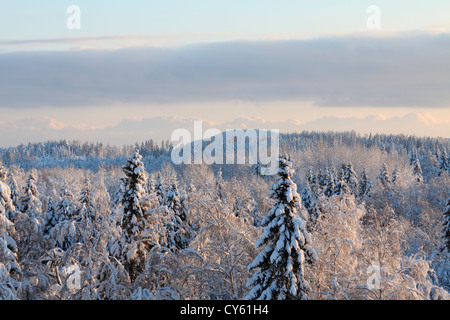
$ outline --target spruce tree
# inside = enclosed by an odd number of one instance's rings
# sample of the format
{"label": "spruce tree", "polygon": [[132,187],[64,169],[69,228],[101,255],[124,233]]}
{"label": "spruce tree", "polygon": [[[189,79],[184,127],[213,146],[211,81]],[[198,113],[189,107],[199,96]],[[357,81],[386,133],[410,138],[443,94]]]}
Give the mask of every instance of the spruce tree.
{"label": "spruce tree", "polygon": [[249,270],[257,269],[253,276],[247,281],[247,286],[252,288],[246,299],[275,300],[307,299],[309,285],[305,279],[304,266],[305,261],[312,262],[316,260],[316,254],[310,245],[310,236],[307,230],[307,212],[301,205],[301,199],[297,192],[297,186],[292,180],[293,173],[292,162],[284,155],[279,157],[279,166],[278,173],[280,180],[272,186],[270,197],[274,200],[274,206],[268,215],[263,218],[262,225],[265,229],[256,244],[257,249],[265,246],[260,253],[249,266]]}
{"label": "spruce tree", "polygon": [[52,208],[47,212],[46,221],[46,226],[45,231],[51,239],[55,240],[56,246],[64,250],[69,249],[77,240],[77,229],[75,223],[77,210],[76,209],[75,200],[73,195],[69,189],[66,183],[61,185],[59,192],[59,200],[56,204],[53,212]]}
{"label": "spruce tree", "polygon": [[166,225],[167,233],[167,243],[170,248],[184,249],[188,246],[188,242],[186,230],[186,224],[187,216],[185,208],[182,205],[177,185],[175,181],[173,181],[168,191],[166,201],[168,209],[169,217],[168,221]]}
{"label": "spruce tree", "polygon": [[394,168],[392,175],[392,179],[391,181],[392,183],[396,183],[396,184],[400,183],[400,178],[401,178],[399,169],[397,168],[398,167]]}
{"label": "spruce tree", "polygon": [[16,208],[11,198],[11,190],[9,186],[5,183],[5,181],[7,177],[7,172],[5,168],[3,166],[1,162],[0,163],[0,209],[5,211],[4,212],[5,217],[6,217],[12,221],[13,216],[14,218]]}
{"label": "spruce tree", "polygon": [[372,185],[372,183],[370,179],[367,174],[366,169],[364,168],[361,174],[361,176],[359,186],[359,197],[361,198],[366,197],[364,196],[370,197]]}
{"label": "spruce tree", "polygon": [[96,212],[95,205],[92,198],[91,189],[91,185],[90,180],[86,177],[84,185],[81,191],[79,198],[80,208],[78,214],[78,218],[80,221],[84,220],[91,221],[91,222],[95,221],[97,217]]}
{"label": "spruce tree", "polygon": [[34,172],[31,172],[26,181],[26,185],[24,188],[24,194],[21,198],[20,208],[21,206],[21,212],[17,213],[15,219],[15,225],[17,233],[17,238],[18,246],[20,249],[21,254],[25,255],[29,258],[32,256],[39,256],[42,252],[44,245],[43,233],[42,232],[43,227],[42,204],[38,197],[39,197],[36,185],[36,176]]}
{"label": "spruce tree", "polygon": [[318,187],[317,182],[317,178],[316,176],[311,169],[310,169],[307,175],[307,181],[310,187],[311,191],[314,195],[315,196],[317,195]]}
{"label": "spruce tree", "polygon": [[358,178],[356,173],[351,163],[344,165],[343,179],[350,189],[350,190],[353,195],[357,196],[358,192]]}
{"label": "spruce tree", "polygon": [[442,232],[442,237],[444,244],[444,249],[445,247],[450,254],[450,197],[447,201],[447,205],[444,209],[442,215],[443,215]]}
{"label": "spruce tree", "polygon": [[413,174],[417,183],[421,184],[423,181],[422,171],[419,159],[417,153],[415,153],[415,154],[412,161],[413,170]]}
{"label": "spruce tree", "polygon": [[142,233],[146,226],[145,221],[144,210],[141,201],[145,194],[144,188],[145,182],[145,169],[138,149],[127,159],[127,164],[123,166],[123,171],[125,176],[122,180],[122,192],[120,200],[123,212],[122,225],[122,235],[119,241],[115,243],[111,249],[113,255],[117,256],[124,266],[130,277],[130,279],[133,283],[136,278],[145,268],[145,261],[147,253],[150,248],[148,242],[143,239]]}
{"label": "spruce tree", "polygon": [[6,216],[8,210],[15,211],[11,198],[11,194],[9,186],[2,180],[6,178],[6,173],[0,163],[0,277],[2,273],[2,269],[4,269],[6,273],[5,277],[14,277],[22,272],[21,271],[17,259],[17,246],[15,241],[12,237],[12,233],[14,230],[14,225]]}
{"label": "spruce tree", "polygon": [[[20,208],[20,195],[18,191],[18,188],[17,183],[13,174],[10,170],[8,173],[8,184],[10,188],[11,194],[11,199],[13,204],[15,208]],[[13,217],[7,217],[11,220],[13,220],[15,218]]]}
{"label": "spruce tree", "polygon": [[326,169],[324,177],[325,184],[324,195],[327,197],[331,197],[333,194],[334,189],[335,185],[335,177],[332,175],[331,174],[328,169]]}
{"label": "spruce tree", "polygon": [[28,177],[26,181],[26,185],[24,188],[24,194],[21,200],[20,208],[21,212],[26,213],[30,215],[34,215],[34,210],[41,211],[41,203],[39,199],[38,200],[39,194],[36,185],[37,179],[35,173],[31,172]]}
{"label": "spruce tree", "polygon": [[383,163],[382,167],[378,176],[378,178],[385,189],[389,189],[391,181],[389,176],[389,172],[385,163]]}
{"label": "spruce tree", "polygon": [[159,200],[160,205],[164,205],[165,201],[165,192],[164,187],[162,181],[161,175],[162,174],[158,173],[156,178],[156,182],[155,183],[154,188],[156,195]]}
{"label": "spruce tree", "polygon": [[447,154],[447,153],[446,149],[444,149],[441,154],[439,160],[439,176],[440,176],[447,172],[450,173],[450,160]]}

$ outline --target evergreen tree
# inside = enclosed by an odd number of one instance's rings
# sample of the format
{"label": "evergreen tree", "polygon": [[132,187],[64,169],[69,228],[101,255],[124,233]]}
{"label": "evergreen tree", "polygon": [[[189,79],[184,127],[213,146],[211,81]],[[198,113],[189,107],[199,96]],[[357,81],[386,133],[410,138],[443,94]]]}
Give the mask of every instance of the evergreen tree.
{"label": "evergreen tree", "polygon": [[146,190],[147,194],[151,194],[155,193],[155,183],[152,176],[149,176],[146,184]]}
{"label": "evergreen tree", "polygon": [[310,187],[311,191],[314,195],[315,196],[317,195],[318,187],[317,182],[317,178],[313,171],[310,169],[307,175],[307,181]]}
{"label": "evergreen tree", "polygon": [[249,266],[249,270],[258,269],[246,284],[252,288],[246,299],[255,299],[268,300],[277,299],[281,300],[300,299],[307,299],[307,294],[309,290],[309,285],[304,277],[304,262],[314,262],[317,255],[310,245],[310,236],[306,230],[307,218],[307,213],[301,205],[301,200],[297,192],[297,186],[292,180],[293,173],[292,164],[286,156],[280,156],[278,174],[280,178],[278,182],[274,184],[271,190],[271,197],[274,201],[274,206],[268,215],[263,219],[262,224],[264,231],[256,244],[256,248],[265,247]]}
{"label": "evergreen tree", "polygon": [[3,165],[1,161],[0,162],[0,181],[5,181],[7,177],[7,173],[6,169]]}
{"label": "evergreen tree", "polygon": [[26,185],[24,188],[24,194],[21,200],[20,208],[21,212],[30,214],[31,215],[35,215],[36,210],[41,212],[41,208],[42,204],[38,197],[39,197],[38,191],[36,185],[37,180],[35,173],[31,172],[28,177],[26,181]]}
{"label": "evergreen tree", "polygon": [[56,203],[54,199],[50,198],[48,201],[44,218],[45,223],[43,232],[45,236],[49,236],[50,232],[54,227],[57,223],[56,208]]}
{"label": "evergreen tree", "polygon": [[301,197],[303,206],[307,211],[309,215],[308,225],[308,229],[310,232],[313,228],[318,218],[319,218],[320,212],[316,205],[316,201],[312,193],[311,187],[310,186],[308,182],[301,195]]}
{"label": "evergreen tree", "polygon": [[64,250],[66,250],[72,246],[77,240],[76,216],[77,211],[74,201],[75,200],[73,195],[69,189],[66,183],[61,185],[59,192],[59,199],[54,210],[47,212],[46,221],[46,230],[49,237],[55,240],[56,246]]}
{"label": "evergreen tree", "polygon": [[11,197],[11,190],[9,186],[5,183],[5,181],[7,177],[7,173],[1,162],[0,163],[0,211],[2,207],[3,208],[5,217],[12,221],[13,217],[14,218],[16,207],[15,207]]}
{"label": "evergreen tree", "polygon": [[97,217],[96,212],[96,207],[93,201],[91,191],[91,184],[89,178],[85,178],[85,183],[81,191],[79,199],[78,199],[81,207],[80,208],[78,214],[78,218],[80,221],[85,220],[91,221],[91,222],[95,221]]}
{"label": "evergreen tree", "polygon": [[34,172],[31,172],[26,181],[26,185],[24,188],[24,195],[21,197],[20,202],[21,212],[17,213],[15,219],[15,223],[17,242],[21,255],[29,257],[39,257],[42,253],[42,251],[45,246],[45,242],[43,236],[43,229],[42,202],[40,201],[38,191],[36,185],[36,176]]}
{"label": "evergreen tree", "polygon": [[[10,170],[8,173],[8,184],[10,188],[11,194],[11,199],[13,204],[15,208],[20,208],[20,195],[18,191],[18,188],[17,183],[13,174]],[[7,217],[11,220],[13,220],[15,218],[13,217]]]}
{"label": "evergreen tree", "polygon": [[167,233],[167,243],[170,248],[185,249],[188,245],[188,241],[186,229],[187,215],[185,208],[182,205],[177,185],[175,181],[173,181],[167,194],[167,198],[166,202],[169,210],[169,220],[166,225]]}
{"label": "evergreen tree", "polygon": [[370,179],[367,174],[366,169],[364,168],[361,174],[361,179],[359,185],[360,186],[359,191],[359,197],[363,198],[365,196],[370,197],[371,191],[372,183]]}
{"label": "evergreen tree", "polygon": [[339,180],[341,181],[337,181],[333,188],[333,190],[331,196],[339,196],[345,194],[350,194],[352,193],[352,189],[350,187],[344,180]]}
{"label": "evergreen tree", "polygon": [[326,169],[324,176],[326,177],[324,178],[325,186],[324,195],[327,197],[331,197],[333,194],[334,189],[335,185],[335,177],[331,175],[328,169]]}
{"label": "evergreen tree", "polygon": [[[6,172],[2,172],[0,167],[0,282],[1,280],[1,275],[3,270],[5,270],[7,278],[20,274],[21,272],[17,259],[17,245],[15,240],[13,239],[12,234],[14,230],[14,224],[7,218],[6,214],[8,210],[14,211],[15,209],[12,202],[10,189],[8,185],[2,181],[6,176]],[[0,292],[1,290],[1,281],[0,283]]]}
{"label": "evergreen tree", "polygon": [[422,171],[419,159],[417,154],[416,152],[412,160],[413,172],[413,174],[417,183],[422,183],[423,181]]}
{"label": "evergreen tree", "polygon": [[320,168],[317,177],[317,182],[320,188],[324,188],[327,184],[327,177],[325,173],[323,172],[322,168]]}
{"label": "evergreen tree", "polygon": [[128,273],[132,283],[140,273],[144,270],[146,255],[150,248],[149,243],[143,239],[142,233],[146,226],[143,206],[141,200],[145,194],[144,188],[145,182],[145,169],[138,149],[127,159],[127,164],[123,166],[123,171],[125,176],[122,180],[122,192],[120,202],[122,206],[123,213],[122,224],[122,236],[111,249],[113,255],[117,256],[124,266]]}
{"label": "evergreen tree", "polygon": [[447,201],[447,205],[444,209],[442,214],[443,216],[442,231],[442,238],[444,242],[444,249],[445,247],[450,254],[450,197]]}
{"label": "evergreen tree", "polygon": [[396,168],[398,167],[394,168],[392,175],[392,183],[394,183],[398,184],[400,181],[400,172],[398,168]]}
{"label": "evergreen tree", "polygon": [[441,154],[439,160],[439,176],[440,176],[446,172],[450,173],[450,160],[447,154],[447,153],[446,149],[444,149]]}
{"label": "evergreen tree", "polygon": [[378,178],[385,189],[389,189],[391,181],[389,176],[389,172],[385,163],[383,163],[382,167],[379,174]]}
{"label": "evergreen tree", "polygon": [[344,165],[343,180],[347,185],[350,189],[351,193],[356,196],[358,193],[358,187],[359,189],[358,182],[358,178],[356,173],[351,163]]}
{"label": "evergreen tree", "polygon": [[160,205],[164,205],[165,201],[165,193],[164,186],[162,182],[161,174],[159,173],[158,172],[156,179],[156,181],[154,187],[157,198],[158,197],[160,204]]}

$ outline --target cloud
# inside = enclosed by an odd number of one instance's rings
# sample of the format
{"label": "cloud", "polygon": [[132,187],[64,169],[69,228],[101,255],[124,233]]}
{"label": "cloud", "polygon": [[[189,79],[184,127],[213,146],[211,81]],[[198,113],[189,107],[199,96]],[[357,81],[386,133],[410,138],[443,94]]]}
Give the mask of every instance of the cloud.
{"label": "cloud", "polygon": [[21,108],[47,106],[67,107],[72,106],[98,106],[140,104],[239,100],[254,101],[307,100],[321,106],[370,106],[447,107],[450,100],[450,72],[450,34],[422,34],[409,36],[367,37],[334,37],[304,40],[280,41],[248,41],[211,43],[168,48],[134,48],[115,50],[101,50],[13,52],[0,54],[0,107]]}

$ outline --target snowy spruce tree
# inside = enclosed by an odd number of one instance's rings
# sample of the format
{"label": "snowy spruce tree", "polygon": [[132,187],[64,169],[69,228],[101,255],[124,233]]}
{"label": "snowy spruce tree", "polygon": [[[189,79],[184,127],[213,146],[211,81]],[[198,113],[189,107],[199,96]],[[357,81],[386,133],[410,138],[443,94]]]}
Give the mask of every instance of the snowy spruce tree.
{"label": "snowy spruce tree", "polygon": [[447,205],[444,209],[442,214],[443,218],[442,229],[442,238],[444,243],[444,247],[450,254],[450,197],[447,201]]}
{"label": "snowy spruce tree", "polygon": [[279,181],[273,185],[270,196],[274,201],[274,205],[271,211],[262,221],[263,233],[256,243],[256,248],[264,248],[249,266],[249,270],[257,269],[255,273],[247,282],[247,286],[252,288],[246,298],[252,300],[256,299],[265,300],[282,300],[307,299],[309,285],[305,279],[304,266],[305,262],[314,262],[316,258],[316,253],[310,245],[310,236],[307,230],[307,212],[301,205],[301,199],[297,192],[297,186],[292,180],[293,173],[292,164],[287,156],[280,156],[278,173]]}
{"label": "snowy spruce tree", "polygon": [[92,222],[96,220],[97,216],[96,211],[96,207],[92,197],[91,186],[90,179],[86,178],[79,197],[80,208],[77,216],[80,221],[86,220]]}
{"label": "snowy spruce tree", "polygon": [[77,242],[76,213],[76,208],[74,196],[69,189],[66,183],[61,185],[59,192],[59,200],[54,208],[50,207],[46,215],[45,231],[49,238],[54,240],[57,247],[67,251],[73,244]]}
{"label": "snowy spruce tree", "polygon": [[10,188],[3,180],[6,176],[5,170],[4,172],[0,162],[0,241],[0,299],[16,299],[15,281],[21,272],[17,257],[17,246],[16,242],[13,238],[12,235],[14,231],[14,224],[7,218],[6,214],[8,210],[14,211],[15,209],[12,202]]}
{"label": "snowy spruce tree", "polygon": [[154,185],[154,191],[156,195],[159,200],[160,205],[164,205],[165,201],[165,191],[164,186],[162,182],[162,178],[160,173],[158,173],[156,179],[156,181]]}
{"label": "snowy spruce tree", "polygon": [[323,192],[326,197],[330,197],[334,194],[333,193],[335,186],[335,176],[331,174],[329,170],[327,168],[324,175],[324,178],[325,188]]}
{"label": "snowy spruce tree", "polygon": [[360,177],[359,190],[358,196],[361,198],[366,197],[370,197],[372,185],[372,183],[369,177],[368,177],[366,169],[364,168],[362,172]]}
{"label": "snowy spruce tree", "polygon": [[129,275],[131,281],[133,282],[136,278],[145,268],[145,260],[150,247],[148,242],[143,239],[142,233],[145,228],[145,212],[141,201],[145,195],[144,187],[145,185],[145,169],[138,149],[127,159],[127,164],[123,166],[123,171],[125,176],[122,180],[122,192],[120,200],[123,212],[122,221],[122,237],[111,247],[111,253],[118,258],[125,268]]}
{"label": "snowy spruce tree", "polygon": [[417,153],[415,153],[411,161],[412,161],[413,173],[415,180],[417,183],[421,184],[423,181],[422,171],[419,159]]}
{"label": "snowy spruce tree", "polygon": [[358,178],[356,173],[351,163],[349,163],[344,165],[343,175],[343,179],[350,189],[352,194],[356,196],[358,193]]}
{"label": "snowy spruce tree", "polygon": [[34,172],[31,172],[26,181],[26,185],[24,188],[24,194],[20,200],[20,204],[21,212],[17,213],[15,217],[15,228],[16,226],[18,244],[21,253],[29,257],[33,255],[37,256],[42,253],[43,244],[44,240],[42,231],[43,227],[42,204],[38,197],[39,197],[38,191],[36,185],[36,176]]}
{"label": "snowy spruce tree", "polygon": [[3,208],[5,217],[12,221],[14,217],[16,208],[13,203],[12,198],[11,190],[6,181],[7,176],[7,172],[5,168],[0,161],[0,205]]}
{"label": "snowy spruce tree", "polygon": [[188,241],[186,229],[187,216],[186,209],[182,204],[176,181],[173,181],[168,191],[166,201],[169,215],[168,220],[166,224],[167,234],[167,244],[170,248],[185,249],[188,245]]}
{"label": "snowy spruce tree", "polygon": [[36,185],[37,179],[35,173],[31,172],[28,177],[26,181],[26,185],[24,188],[24,194],[21,199],[20,206],[20,211],[24,213],[35,216],[36,215],[36,211],[41,212],[41,208],[42,204],[40,200],[39,201],[39,196],[38,191]]}
{"label": "snowy spruce tree", "polygon": [[[11,199],[13,204],[16,209],[19,208],[20,208],[20,195],[18,191],[18,188],[16,180],[13,173],[10,170],[7,175],[8,175],[8,184],[10,188],[11,194]],[[15,218],[13,217],[7,217],[11,220],[13,220]]]}
{"label": "snowy spruce tree", "polygon": [[439,176],[441,176],[445,173],[450,173],[450,159],[447,153],[446,149],[444,149],[441,153],[439,159]]}
{"label": "snowy spruce tree", "polygon": [[385,189],[389,189],[391,181],[389,176],[389,172],[385,163],[383,163],[382,167],[378,176],[378,178]]}

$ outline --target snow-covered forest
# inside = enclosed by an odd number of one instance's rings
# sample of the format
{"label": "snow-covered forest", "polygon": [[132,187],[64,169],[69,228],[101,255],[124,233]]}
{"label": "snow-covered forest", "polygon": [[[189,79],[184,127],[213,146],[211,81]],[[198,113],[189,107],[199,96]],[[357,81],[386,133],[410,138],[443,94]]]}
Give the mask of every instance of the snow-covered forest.
{"label": "snow-covered forest", "polygon": [[170,160],[171,143],[151,141],[121,148],[102,144],[65,141],[23,145],[0,150],[0,299],[92,300],[195,299],[199,300],[246,299],[392,299],[450,299],[450,140],[441,138],[426,138],[398,135],[360,135],[353,132],[339,133],[302,132],[282,135],[278,176],[261,176],[259,165],[173,165]]}

